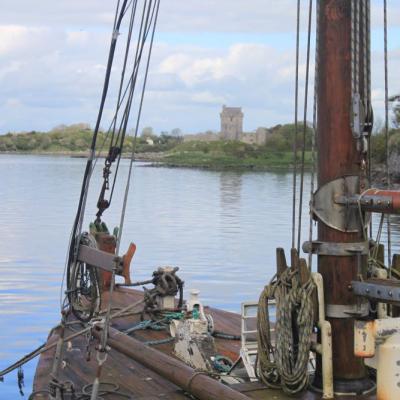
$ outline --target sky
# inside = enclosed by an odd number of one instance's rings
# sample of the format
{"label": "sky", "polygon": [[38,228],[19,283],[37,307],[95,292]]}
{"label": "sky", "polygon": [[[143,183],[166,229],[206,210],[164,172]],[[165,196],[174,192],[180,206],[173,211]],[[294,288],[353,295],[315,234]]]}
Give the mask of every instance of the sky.
{"label": "sky", "polygon": [[[150,125],[158,132],[180,128],[185,134],[219,129],[219,113],[223,104],[242,107],[245,115],[244,128],[249,132],[260,126],[269,126],[294,121],[295,40],[296,0],[161,0],[161,7],[140,128]],[[0,133],[36,130],[48,130],[61,124],[86,123],[94,125],[101,95],[115,9],[117,0],[0,0]],[[372,94],[376,116],[382,117],[384,104],[383,25],[382,0],[372,0]],[[389,24],[389,84],[391,95],[400,91],[400,0],[388,0]],[[304,91],[307,1],[302,0],[300,97]],[[107,105],[105,117],[111,116],[111,107]]]}

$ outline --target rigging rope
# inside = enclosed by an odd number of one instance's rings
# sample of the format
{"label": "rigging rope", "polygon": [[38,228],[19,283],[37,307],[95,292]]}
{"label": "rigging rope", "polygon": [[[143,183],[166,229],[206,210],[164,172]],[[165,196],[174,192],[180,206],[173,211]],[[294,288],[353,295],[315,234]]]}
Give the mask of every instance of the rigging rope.
{"label": "rigging rope", "polygon": [[[317,132],[317,118],[318,104],[317,100],[318,96],[318,80],[319,58],[319,44],[320,10],[320,2],[317,0],[316,3],[316,25],[315,54],[314,82],[314,89],[313,112],[313,127],[311,139],[311,171],[310,194],[310,205],[309,228],[309,242],[312,243],[313,237],[313,224],[314,220],[313,213],[313,207],[314,191],[315,183],[316,161],[315,141]],[[313,254],[311,250],[308,254],[308,265],[310,270],[312,270],[312,266]]]}
{"label": "rigging rope", "polygon": [[[385,92],[385,141],[386,163],[386,178],[387,180],[386,185],[389,190],[391,186],[391,181],[389,163],[389,107],[388,84],[388,49],[387,42],[388,44],[387,23],[387,0],[383,0],[384,22],[384,58]],[[387,223],[387,259],[389,271],[389,278],[391,278],[392,273],[391,262],[392,264],[391,245],[391,221],[390,214],[386,215]]]}
{"label": "rigging rope", "polygon": [[96,144],[105,103],[108,91],[112,68],[119,31],[122,22],[127,0],[124,0],[117,18],[119,7],[117,7],[111,42],[107,64],[104,83],[99,110],[90,148],[90,154],[86,164],[77,211],[72,230],[67,258],[66,268],[67,270],[67,287],[70,285],[70,269],[75,260],[79,244],[78,238],[81,232],[87,197],[90,180],[92,173],[92,166],[95,155]]}
{"label": "rigging rope", "polygon": [[[273,388],[281,388],[288,394],[298,393],[307,387],[309,378],[308,369],[309,354],[311,346],[311,338],[313,329],[314,313],[312,294],[315,287],[311,277],[305,284],[301,285],[298,271],[288,268],[281,275],[277,280],[273,279],[264,289],[260,296],[257,317],[257,330],[258,352],[257,369],[258,375],[267,386]],[[271,323],[268,309],[269,301],[276,298],[276,320],[274,337],[275,344],[271,333]]]}
{"label": "rigging rope", "polygon": [[[143,82],[137,118],[135,135],[125,193],[116,247],[116,254],[119,254],[120,243],[125,215],[131,175],[136,146],[137,132],[143,104],[144,94],[146,86],[153,43],[160,2],[160,0],[146,2],[144,2],[140,28],[138,44],[136,48],[135,63],[136,70],[134,79],[132,81],[129,94],[124,112],[120,123],[119,134],[121,134],[118,163],[115,175],[117,174],[121,153],[134,96],[139,68],[139,64],[147,38],[147,34],[153,25],[152,34],[148,53],[144,79]],[[97,353],[98,367],[96,377],[93,383],[91,399],[96,400],[99,389],[102,366],[107,358],[107,345],[112,303],[112,296],[115,284],[115,277],[116,271],[114,267],[112,273],[107,310],[104,327],[101,338],[101,343]],[[107,200],[105,209],[99,202],[99,208],[96,221],[100,221],[102,213],[110,204]],[[107,188],[106,177],[105,178],[99,200],[104,200],[104,192]],[[116,176],[115,176],[112,191],[113,194]]]}
{"label": "rigging rope", "polygon": [[292,210],[292,248],[295,248],[296,213],[296,196],[297,174],[297,148],[298,126],[298,109],[299,69],[299,54],[300,32],[300,5],[301,1],[297,0],[297,7],[296,48],[296,61],[295,84],[295,119],[294,123],[295,127],[295,134],[293,146],[293,187]]}
{"label": "rigging rope", "polygon": [[[110,206],[114,192],[115,186],[120,164],[121,157],[126,135],[127,127],[135,93],[136,85],[138,78],[140,64],[148,35],[152,26],[155,15],[155,10],[158,3],[157,0],[152,6],[152,0],[151,0],[146,13],[146,2],[144,3],[135,57],[134,68],[132,74],[132,78],[129,82],[129,90],[124,111],[120,122],[115,144],[110,144],[109,156],[112,164],[117,159],[117,163],[109,199],[108,201],[104,197],[106,190],[109,190],[108,181],[107,179],[104,180],[102,189],[100,193],[98,204],[99,210],[97,214],[97,219],[99,223],[103,212]],[[107,165],[107,158],[105,168],[108,172],[111,165]]]}
{"label": "rigging rope", "polygon": [[[0,377],[3,377],[16,369],[30,361],[39,355],[57,346],[57,342],[54,342],[50,344],[45,343],[10,366],[0,372]],[[138,306],[144,303],[144,300],[140,300],[136,302],[127,306],[112,314],[110,320],[120,317],[125,316],[125,314]],[[88,332],[93,328],[93,324],[86,327],[81,330],[74,333],[65,338],[64,343],[72,340],[75,338]],[[56,325],[52,330],[54,330],[60,327],[60,325]],[[98,320],[94,323],[99,323],[100,321]]]}
{"label": "rigging rope", "polygon": [[301,165],[300,188],[299,200],[298,223],[298,230],[297,251],[300,252],[301,236],[301,225],[302,221],[304,184],[305,160],[306,141],[307,125],[308,101],[309,78],[310,60],[311,35],[312,21],[313,0],[309,0],[308,32],[307,41],[306,71],[305,86],[304,102],[303,129],[303,141],[302,146]]}
{"label": "rigging rope", "polygon": [[157,23],[160,4],[160,0],[155,3],[157,5],[154,24],[153,25],[152,35],[150,40],[149,55],[147,61],[140,102],[138,114],[136,122],[135,131],[131,155],[128,175],[125,190],[123,205],[120,222],[117,241],[117,255],[120,246],[124,223],[129,192],[131,181],[132,170],[135,157],[136,148],[138,131],[139,127],[139,123],[142,111],[145,90],[146,88],[150,62],[154,39],[155,31]]}

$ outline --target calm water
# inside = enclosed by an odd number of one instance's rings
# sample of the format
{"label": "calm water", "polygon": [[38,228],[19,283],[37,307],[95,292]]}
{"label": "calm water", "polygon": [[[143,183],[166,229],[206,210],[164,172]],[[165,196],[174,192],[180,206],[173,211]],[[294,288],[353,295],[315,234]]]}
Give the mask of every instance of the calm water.
{"label": "calm water", "polygon": [[[261,289],[275,271],[275,248],[279,246],[289,248],[291,233],[291,192],[292,178],[290,173],[253,173],[213,172],[184,169],[148,168],[138,163],[135,167],[123,238],[122,252],[132,240],[138,245],[132,268],[133,280],[147,278],[157,266],[172,265],[181,267],[180,275],[186,281],[186,289],[199,288],[203,302],[239,312],[241,301],[256,300]],[[0,227],[0,369],[4,368],[45,341],[50,328],[59,322],[60,285],[70,231],[77,204],[85,160],[59,157],[15,156],[1,156],[0,161],[1,186]],[[16,382],[16,373],[11,373],[0,386],[0,400],[16,399],[20,397]],[[118,224],[123,186],[122,181],[112,207],[104,217],[111,229]],[[92,183],[93,190],[88,201],[88,221],[93,219],[100,182],[100,167]],[[36,362],[32,361],[24,368],[26,393],[30,391]],[[305,177],[305,210],[308,204],[309,177]],[[307,239],[308,215],[306,211],[303,218],[304,239]],[[125,177],[128,163],[123,161],[121,176]]]}

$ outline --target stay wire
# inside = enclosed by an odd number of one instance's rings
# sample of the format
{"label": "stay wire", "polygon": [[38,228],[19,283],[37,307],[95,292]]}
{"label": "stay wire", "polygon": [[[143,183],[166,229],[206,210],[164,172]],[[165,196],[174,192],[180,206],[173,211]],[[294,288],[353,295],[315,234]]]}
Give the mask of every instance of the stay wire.
{"label": "stay wire", "polygon": [[[130,112],[131,106],[131,98],[134,93],[136,85],[136,81],[140,64],[141,57],[144,45],[145,40],[142,36],[142,32],[145,32],[146,26],[143,30],[144,23],[144,19],[145,11],[146,4],[145,3],[142,15],[139,33],[135,54],[134,67],[133,65],[132,78],[129,84],[129,95],[125,105],[125,107],[120,123],[118,131],[118,135],[117,140],[119,141],[119,145],[121,149],[119,156],[118,164],[119,166],[119,161],[122,154],[122,150],[125,136],[126,132],[126,126],[125,121]],[[115,181],[117,174],[118,166],[117,166],[115,175],[114,180]]]}
{"label": "stay wire", "polygon": [[[114,24],[105,77],[102,95],[95,129],[93,135],[90,150],[90,154],[86,164],[76,215],[71,232],[69,244],[69,249],[67,255],[62,282],[63,284],[66,276],[67,280],[67,287],[69,284],[69,268],[76,255],[77,243],[77,237],[80,233],[82,224],[83,217],[85,210],[88,189],[92,171],[92,165],[95,155],[95,151],[100,122],[102,118],[106,96],[108,92],[109,82],[114,57],[117,38],[116,32],[118,31],[122,21],[122,13],[119,13],[119,17],[117,17],[119,10],[119,0],[116,12]],[[126,6],[127,0],[124,1],[120,10],[123,12]],[[62,299],[62,293],[60,297]]]}
{"label": "stay wire", "polygon": [[154,21],[151,39],[150,41],[148,57],[147,62],[143,84],[141,97],[140,101],[138,114],[136,122],[135,133],[132,150],[129,169],[125,191],[124,198],[123,206],[121,214],[120,228],[118,233],[117,248],[117,255],[120,246],[122,235],[126,210],[128,199],[132,173],[133,165],[135,157],[137,138],[139,126],[143,105],[144,96],[146,87],[150,63],[154,40],[156,26],[157,24],[160,5],[160,0],[156,0],[156,4],[157,6]]}
{"label": "stay wire", "polygon": [[129,29],[126,44],[125,54],[124,59],[120,82],[120,88],[119,86],[117,105],[115,115],[115,119],[113,119],[112,134],[110,142],[110,149],[114,144],[114,139],[116,124],[118,117],[119,108],[118,105],[120,104],[125,76],[127,64],[128,59],[130,50],[130,46],[132,35],[133,28],[136,14],[136,10],[137,0],[136,0],[132,7],[131,15],[129,25]]}
{"label": "stay wire", "polygon": [[[110,143],[110,151],[112,146],[118,146],[120,150],[117,156],[117,161],[114,174],[107,206],[106,208],[109,208],[111,204],[116,183],[126,135],[127,125],[135,91],[136,83],[140,66],[140,62],[143,54],[143,50],[149,33],[154,16],[154,6],[152,10],[153,0],[149,2],[147,8],[147,0],[144,3],[140,27],[137,43],[134,66],[129,82],[121,99],[124,100],[127,93],[129,93],[128,98],[125,103],[125,108],[119,125],[117,137],[114,143]],[[108,190],[107,181],[104,180],[102,188],[100,192],[99,200],[103,199],[103,197]],[[97,215],[100,219],[105,209],[99,210]],[[116,114],[120,108],[121,104],[118,104]],[[116,120],[116,116],[114,116],[112,125]],[[152,9],[151,16],[149,20],[150,10]],[[110,135],[108,131],[107,136]]]}
{"label": "stay wire", "polygon": [[298,237],[297,246],[298,252],[300,252],[301,236],[302,210],[303,205],[304,183],[305,161],[306,139],[307,128],[308,102],[309,77],[310,61],[311,34],[312,20],[313,0],[309,0],[309,9],[308,28],[307,45],[306,68],[305,88],[304,101],[304,109],[303,132],[303,141],[302,146],[301,165],[300,188],[299,200],[298,223]]}
{"label": "stay wire", "polygon": [[[384,24],[384,58],[385,92],[385,134],[386,166],[386,170],[387,188],[390,189],[391,185],[391,181],[389,165],[389,107],[388,84],[388,43],[387,20],[387,0],[383,0]],[[391,219],[388,213],[386,217],[387,221],[387,251],[389,274],[390,279],[392,274],[391,267],[392,260],[391,243]]]}
{"label": "stay wire", "polygon": [[[370,109],[372,121],[372,125],[373,127],[373,111],[371,103],[371,22],[370,20],[371,16],[371,12],[370,3],[369,0],[367,4],[366,19],[367,47],[368,47],[367,54],[367,86],[368,106]],[[371,137],[372,135],[372,127],[370,133],[368,136],[368,176],[367,174],[369,184],[371,184],[372,172],[372,143]],[[369,226],[369,236],[372,240],[373,234],[373,222],[371,216]]]}
{"label": "stay wire", "polygon": [[[110,207],[117,177],[119,168],[119,166],[122,155],[124,140],[126,132],[126,124],[124,124],[124,120],[126,119],[126,115],[130,113],[131,105],[131,97],[134,93],[135,88],[136,84],[137,74],[139,69],[140,63],[143,47],[143,41],[142,32],[145,32],[144,23],[144,19],[147,1],[147,0],[144,3],[140,26],[135,54],[133,71],[131,75],[127,89],[129,91],[129,95],[125,105],[125,107],[118,130],[118,138],[120,151],[118,157],[113,179],[112,189],[109,196],[108,205],[107,209]],[[117,104],[117,108],[115,121],[117,121],[117,115],[119,108]],[[140,53],[139,51],[140,43],[142,43],[142,47]],[[113,143],[110,144],[110,150],[113,145]],[[103,182],[103,186],[106,184]],[[140,54],[140,57],[137,55]],[[103,191],[103,188],[100,190]],[[99,197],[100,199],[101,192]],[[101,217],[101,213],[99,217]]]}
{"label": "stay wire", "polygon": [[117,18],[119,14],[120,0],[117,0],[117,5],[114,17],[113,29],[114,31],[116,26],[117,20]]}
{"label": "stay wire", "polygon": [[[128,103],[124,118],[123,137],[121,144],[121,148],[123,148],[124,143],[126,135],[128,120],[129,122],[130,110],[132,106],[133,98],[138,76],[139,70],[140,61],[142,57],[148,34],[152,26],[157,2],[155,2],[152,11],[150,19],[148,18],[150,13],[152,0],[150,2],[145,25],[144,34],[140,51],[139,58],[137,64],[138,65],[133,83],[133,89],[132,94]],[[112,189],[110,195],[109,203],[111,204],[114,192],[116,181],[116,179],[118,172],[122,155],[121,151],[117,164],[113,182]],[[135,145],[132,141],[132,147]]]}
{"label": "stay wire", "polygon": [[[153,30],[150,43],[145,74],[142,89],[140,104],[136,123],[135,138],[130,165],[127,183],[125,193],[123,207],[121,214],[120,226],[118,232],[118,236],[116,250],[116,254],[119,254],[121,240],[126,209],[132,169],[134,157],[134,152],[139,123],[141,114],[144,96],[147,80],[150,62],[158,13],[160,3],[159,0],[154,3],[157,5],[156,17],[154,21]],[[100,349],[98,351],[98,362],[97,377],[93,383],[93,390],[91,399],[95,399],[98,388],[102,363],[106,361],[107,355],[106,344],[108,339],[112,302],[112,296],[115,284],[115,269],[113,269],[110,288],[109,297],[103,332],[102,333]],[[148,23],[148,18],[150,13],[150,9],[152,4],[152,0],[150,0],[146,23]],[[133,92],[131,92],[127,107],[131,105],[133,97]],[[129,112],[126,116],[125,130],[129,117]],[[102,359],[100,357],[100,351],[105,352]],[[146,6],[147,1],[145,3]]]}
{"label": "stay wire", "polygon": [[127,83],[122,96],[121,100],[117,106],[113,117],[106,134],[102,143],[97,153],[94,164],[92,169],[94,170],[96,164],[101,155],[102,150],[103,150],[112,129],[113,125],[116,121],[117,115],[124,102],[126,96],[130,87],[135,74],[133,73],[132,73]]}
{"label": "stay wire", "polygon": [[[125,11],[124,15],[130,6],[132,5],[131,10],[131,16],[130,16],[128,33],[125,48],[125,52],[118,93],[117,104],[115,114],[115,118],[113,118],[110,129],[111,129],[111,138],[110,138],[108,154],[105,158],[103,172],[103,183],[98,198],[98,207],[99,209],[96,220],[100,218],[105,209],[110,206],[109,201],[104,209],[103,203],[106,192],[109,190],[109,177],[111,173],[111,167],[116,158],[113,157],[117,156],[122,150],[121,146],[117,146],[121,132],[120,129],[115,139],[116,123],[118,120],[118,113],[120,108],[119,106],[125,78],[127,62],[128,60],[133,29],[136,12],[136,1],[134,7],[131,0]],[[99,157],[102,149],[110,134],[110,130],[106,135],[98,155]],[[119,150],[115,156],[115,149]],[[97,163],[97,158],[94,164],[95,166]]]}
{"label": "stay wire", "polygon": [[[313,225],[314,221],[313,216],[313,204],[315,181],[316,162],[315,151],[315,140],[317,132],[317,127],[318,93],[318,81],[319,59],[319,33],[320,15],[319,0],[316,0],[316,25],[315,54],[314,84],[314,93],[313,116],[313,130],[311,138],[311,156],[312,160],[311,173],[310,196],[310,208],[309,235],[309,241],[311,245],[313,238]],[[312,251],[310,251],[308,255],[308,265],[310,270],[312,270]]]}
{"label": "stay wire", "polygon": [[292,210],[292,248],[295,248],[296,224],[296,203],[297,169],[297,148],[298,126],[298,109],[299,75],[299,53],[300,31],[300,6],[301,0],[297,0],[297,17],[296,40],[296,61],[295,84],[295,119],[294,123],[295,127],[295,134],[293,146],[293,177]]}
{"label": "stay wire", "polygon": [[[102,337],[101,346],[104,352],[106,347],[106,343],[108,336],[109,325],[112,303],[112,296],[115,283],[115,270],[113,270],[110,288],[109,300],[105,320],[104,329]],[[148,55],[145,75],[142,90],[140,106],[139,112],[136,123],[138,127],[143,102],[145,89],[151,56],[151,51],[154,38],[155,28],[156,24],[154,21],[153,31]],[[127,201],[127,197],[125,192],[125,197],[121,217],[116,249],[116,254],[119,255],[121,233],[124,220]],[[144,2],[143,15],[146,15],[146,21],[144,25],[142,20],[142,24],[143,32],[145,32],[148,23],[152,5],[152,0],[149,0],[147,14],[146,11],[147,0]],[[125,132],[128,121],[134,92],[134,88],[132,88],[125,112],[125,122],[124,127]],[[143,49],[145,40],[145,36],[143,34],[142,41],[141,54]],[[128,177],[130,177],[132,165],[131,161],[130,169]],[[137,64],[139,64],[141,56],[137,60]],[[127,184],[127,185],[129,189],[129,184]]]}

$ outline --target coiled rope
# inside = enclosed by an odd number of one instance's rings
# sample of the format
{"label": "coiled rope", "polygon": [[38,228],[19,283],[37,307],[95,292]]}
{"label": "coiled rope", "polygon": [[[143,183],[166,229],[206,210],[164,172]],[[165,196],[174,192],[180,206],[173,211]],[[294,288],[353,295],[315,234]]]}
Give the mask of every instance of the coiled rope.
{"label": "coiled rope", "polygon": [[[314,312],[312,293],[316,286],[310,277],[306,284],[301,284],[298,271],[289,268],[284,271],[277,280],[273,280],[264,289],[260,297],[257,317],[258,321],[258,349],[257,372],[262,381],[270,388],[282,388],[287,394],[295,394],[307,388],[309,378],[308,369],[309,354],[311,346],[311,338],[313,330]],[[271,299],[276,299],[275,345],[273,344],[272,331],[272,326],[269,316],[268,306]]]}

